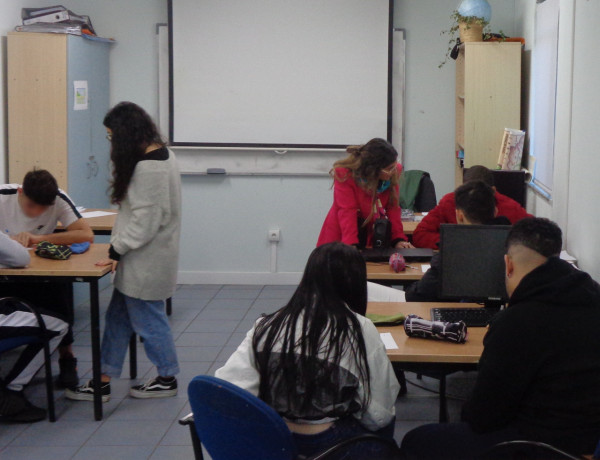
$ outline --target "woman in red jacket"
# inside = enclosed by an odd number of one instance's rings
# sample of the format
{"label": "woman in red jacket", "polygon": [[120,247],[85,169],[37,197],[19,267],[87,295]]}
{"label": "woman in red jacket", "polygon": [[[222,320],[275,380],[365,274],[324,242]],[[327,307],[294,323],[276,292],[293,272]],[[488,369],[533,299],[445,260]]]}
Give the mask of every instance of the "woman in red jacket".
{"label": "woman in red jacket", "polygon": [[412,247],[403,231],[399,201],[399,179],[402,167],[397,161],[398,154],[394,147],[383,139],[376,138],[363,145],[347,147],[348,157],[335,163],[330,173],[334,180],[334,202],[324,222],[317,244],[319,246],[328,242],[339,241],[349,245],[359,245],[359,232],[366,234],[366,245],[371,247],[374,221],[379,217],[386,216],[391,225],[391,241],[393,247]]}

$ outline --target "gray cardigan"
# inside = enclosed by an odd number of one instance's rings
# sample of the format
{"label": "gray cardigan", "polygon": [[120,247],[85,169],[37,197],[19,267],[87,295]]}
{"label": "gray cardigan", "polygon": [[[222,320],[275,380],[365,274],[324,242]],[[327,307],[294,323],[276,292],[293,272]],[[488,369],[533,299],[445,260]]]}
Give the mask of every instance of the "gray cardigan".
{"label": "gray cardigan", "polygon": [[116,271],[114,287],[127,296],[145,300],[163,300],[172,296],[176,286],[181,218],[181,189],[179,170],[173,154],[165,148],[147,154],[145,159],[137,163],[125,197],[120,204],[120,208],[111,237],[112,250],[120,255],[120,261]]}

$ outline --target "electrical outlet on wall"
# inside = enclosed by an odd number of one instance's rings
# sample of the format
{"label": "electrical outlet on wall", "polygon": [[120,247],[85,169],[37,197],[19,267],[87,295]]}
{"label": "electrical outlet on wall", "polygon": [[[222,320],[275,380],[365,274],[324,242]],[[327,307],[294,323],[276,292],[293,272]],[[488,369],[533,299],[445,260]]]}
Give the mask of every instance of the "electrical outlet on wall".
{"label": "electrical outlet on wall", "polygon": [[280,240],[280,229],[278,228],[273,228],[269,230],[268,234],[268,238],[270,242],[279,242]]}

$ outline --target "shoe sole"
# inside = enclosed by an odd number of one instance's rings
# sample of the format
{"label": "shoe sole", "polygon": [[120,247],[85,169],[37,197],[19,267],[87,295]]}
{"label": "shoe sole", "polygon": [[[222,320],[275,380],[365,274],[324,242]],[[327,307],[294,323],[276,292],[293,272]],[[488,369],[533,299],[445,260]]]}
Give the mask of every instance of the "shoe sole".
{"label": "shoe sole", "polygon": [[149,392],[130,389],[129,393],[133,398],[142,399],[164,398],[176,396],[178,391],[177,389],[171,390],[164,390],[153,392]]}
{"label": "shoe sole", "polygon": [[[74,392],[66,388],[65,393],[65,397],[68,399],[78,401],[94,401],[93,395],[89,394],[85,394]],[[109,401],[111,396],[109,395],[102,395],[101,398],[102,402],[105,403]]]}

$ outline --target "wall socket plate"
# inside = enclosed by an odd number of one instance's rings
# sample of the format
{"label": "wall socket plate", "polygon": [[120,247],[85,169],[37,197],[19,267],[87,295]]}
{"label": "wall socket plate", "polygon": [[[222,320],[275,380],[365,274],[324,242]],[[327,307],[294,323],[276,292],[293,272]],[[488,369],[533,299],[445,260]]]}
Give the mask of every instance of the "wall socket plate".
{"label": "wall socket plate", "polygon": [[273,228],[268,231],[268,238],[270,242],[279,242],[280,240],[280,229],[278,228]]}

